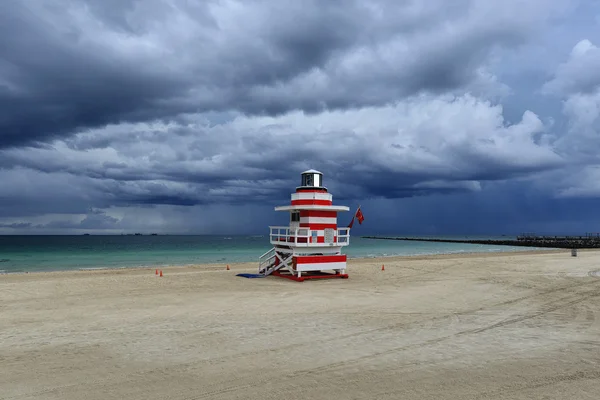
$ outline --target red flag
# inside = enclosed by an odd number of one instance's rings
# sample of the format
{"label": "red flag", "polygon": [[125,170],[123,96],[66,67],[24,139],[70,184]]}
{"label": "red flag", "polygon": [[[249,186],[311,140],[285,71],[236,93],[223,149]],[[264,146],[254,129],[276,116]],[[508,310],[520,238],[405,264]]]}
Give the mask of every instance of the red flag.
{"label": "red flag", "polygon": [[354,221],[354,217],[353,217],[349,225],[348,224],[348,228],[352,228]]}
{"label": "red flag", "polygon": [[355,216],[358,220],[359,224],[362,224],[364,217],[359,207],[356,212]]}

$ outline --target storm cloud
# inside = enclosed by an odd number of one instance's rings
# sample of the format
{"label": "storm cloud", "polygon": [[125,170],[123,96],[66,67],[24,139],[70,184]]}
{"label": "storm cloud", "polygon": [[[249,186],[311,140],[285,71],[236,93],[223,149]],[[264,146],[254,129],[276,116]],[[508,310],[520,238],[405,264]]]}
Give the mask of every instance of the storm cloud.
{"label": "storm cloud", "polygon": [[[522,196],[548,205],[547,217],[556,219],[555,227],[582,227],[582,214],[565,220],[549,210],[568,209],[567,202],[600,196],[600,173],[600,53],[594,41],[600,7],[594,2],[508,0],[500,3],[473,0],[439,1],[243,1],[59,1],[48,3],[8,2],[0,16],[0,201],[0,233],[97,231],[111,233],[140,229],[175,233],[260,232],[272,217],[272,205],[286,203],[304,168],[320,169],[336,201],[372,209],[373,230],[393,230],[398,223],[413,231],[444,231],[521,228],[553,226],[528,217]],[[435,208],[436,212],[419,213],[423,203]],[[458,221],[478,220],[457,230]],[[387,212],[397,215],[397,222],[383,216]],[[397,214],[397,207],[407,207],[406,213]],[[600,220],[593,212],[588,221]]]}
{"label": "storm cloud", "polygon": [[275,115],[298,109],[308,112],[382,105],[421,91],[440,92],[461,88],[480,79],[479,70],[492,50],[521,45],[552,12],[544,1],[534,1],[515,17],[513,6],[524,2],[510,1],[499,4],[471,1],[447,2],[385,1],[381,2],[347,1],[217,1],[199,2],[177,1],[76,1],[60,0],[51,4],[11,2],[3,10],[0,27],[2,61],[0,94],[2,145],[19,145],[29,141],[64,136],[85,128],[100,127],[110,123],[137,122],[152,119],[171,119],[184,112],[223,111]]}

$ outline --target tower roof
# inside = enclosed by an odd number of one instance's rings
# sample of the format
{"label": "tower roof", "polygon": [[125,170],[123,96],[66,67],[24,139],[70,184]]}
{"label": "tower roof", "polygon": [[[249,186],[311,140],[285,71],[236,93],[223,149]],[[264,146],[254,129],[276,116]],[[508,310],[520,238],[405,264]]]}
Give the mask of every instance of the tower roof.
{"label": "tower roof", "polygon": [[323,173],[314,169],[310,169],[308,170],[307,170],[303,172],[302,173],[302,174],[309,173],[316,173],[321,174]]}

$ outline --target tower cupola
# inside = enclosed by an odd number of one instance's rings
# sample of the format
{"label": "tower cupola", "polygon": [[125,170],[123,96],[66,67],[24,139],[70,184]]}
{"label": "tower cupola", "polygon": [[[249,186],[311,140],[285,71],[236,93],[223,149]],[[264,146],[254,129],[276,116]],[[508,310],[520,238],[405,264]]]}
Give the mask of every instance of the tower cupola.
{"label": "tower cupola", "polygon": [[301,189],[308,190],[322,190],[326,191],[327,190],[323,185],[323,174],[319,171],[312,169],[307,170],[301,173],[301,185],[296,189],[303,190]]}

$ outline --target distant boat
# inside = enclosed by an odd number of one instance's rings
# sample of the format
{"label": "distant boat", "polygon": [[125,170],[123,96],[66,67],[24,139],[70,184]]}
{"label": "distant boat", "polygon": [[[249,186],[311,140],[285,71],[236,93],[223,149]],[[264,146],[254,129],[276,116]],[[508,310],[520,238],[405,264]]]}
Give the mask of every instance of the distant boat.
{"label": "distant boat", "polygon": [[155,233],[152,233],[151,236],[156,236],[159,234]]}

